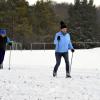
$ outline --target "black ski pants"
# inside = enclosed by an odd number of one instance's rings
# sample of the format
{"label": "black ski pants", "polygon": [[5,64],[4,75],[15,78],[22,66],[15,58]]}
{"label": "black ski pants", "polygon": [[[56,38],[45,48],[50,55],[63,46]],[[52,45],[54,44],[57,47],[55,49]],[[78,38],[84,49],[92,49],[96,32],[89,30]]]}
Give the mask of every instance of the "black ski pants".
{"label": "black ski pants", "polygon": [[61,53],[57,52],[55,54],[56,60],[56,64],[54,68],[54,72],[56,73],[61,62],[61,57],[63,57],[65,61],[66,67],[66,73],[69,73],[69,65],[68,52]]}
{"label": "black ski pants", "polygon": [[0,64],[2,64],[4,59],[5,53],[5,49],[1,48],[0,49]]}

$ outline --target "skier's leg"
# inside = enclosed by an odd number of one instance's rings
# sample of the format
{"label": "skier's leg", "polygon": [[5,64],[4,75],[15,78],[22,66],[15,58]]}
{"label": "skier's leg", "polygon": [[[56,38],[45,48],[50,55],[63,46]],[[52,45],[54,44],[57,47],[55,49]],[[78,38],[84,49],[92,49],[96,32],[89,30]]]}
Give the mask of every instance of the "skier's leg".
{"label": "skier's leg", "polygon": [[69,67],[69,63],[68,52],[64,53],[63,52],[64,61],[65,59],[66,69],[66,77],[69,76],[70,77]]}
{"label": "skier's leg", "polygon": [[0,69],[3,69],[3,62],[5,54],[5,50],[4,49],[0,49]]}
{"label": "skier's leg", "polygon": [[57,53],[56,51],[55,55],[56,59],[56,64],[54,68],[53,75],[54,76],[56,76],[57,71],[61,61],[61,55],[62,57],[61,53]]}

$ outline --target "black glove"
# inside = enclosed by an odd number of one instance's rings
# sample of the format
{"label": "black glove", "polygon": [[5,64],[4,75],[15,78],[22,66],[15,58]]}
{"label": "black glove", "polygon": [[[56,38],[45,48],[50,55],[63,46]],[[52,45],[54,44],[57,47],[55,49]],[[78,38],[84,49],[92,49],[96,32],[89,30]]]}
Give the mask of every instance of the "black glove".
{"label": "black glove", "polygon": [[71,52],[75,52],[75,50],[73,49],[71,49]]}
{"label": "black glove", "polygon": [[58,35],[57,40],[60,41],[60,36],[59,37]]}
{"label": "black glove", "polygon": [[10,46],[12,46],[12,43],[10,42],[7,44]]}

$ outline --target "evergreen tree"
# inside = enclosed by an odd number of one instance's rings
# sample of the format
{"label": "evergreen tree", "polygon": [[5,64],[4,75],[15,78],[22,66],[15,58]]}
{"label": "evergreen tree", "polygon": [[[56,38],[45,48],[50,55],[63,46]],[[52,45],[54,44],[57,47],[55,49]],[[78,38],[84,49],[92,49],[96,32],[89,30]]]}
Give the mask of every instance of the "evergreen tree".
{"label": "evergreen tree", "polygon": [[6,0],[0,0],[0,28],[5,28],[6,24],[5,23],[6,20],[5,20],[7,16],[7,13],[6,15],[7,10],[6,3],[7,5]]}
{"label": "evergreen tree", "polygon": [[[7,5],[9,9],[8,9],[7,13],[9,21],[9,25],[8,30],[9,28],[9,33],[13,33],[9,35],[14,39],[14,40],[18,42],[22,42],[24,45],[30,42],[31,41],[32,41],[33,36],[32,29],[32,25],[29,23],[28,18],[28,7],[29,7],[28,3],[24,0],[8,0],[7,3],[9,5]],[[26,46],[25,46],[26,48],[28,47]]]}
{"label": "evergreen tree", "polygon": [[34,32],[38,35],[38,39],[39,37],[40,35],[40,39],[39,40],[42,42],[46,42],[44,41],[50,42],[52,38],[53,41],[53,33],[55,33],[56,26],[55,28],[56,25],[55,24],[56,21],[54,12],[51,7],[51,2],[49,1],[45,2],[42,0],[41,1],[37,1],[36,5],[34,7],[34,13],[35,19],[33,23],[33,28]]}
{"label": "evergreen tree", "polygon": [[100,29],[100,7],[96,8],[94,4],[94,0],[75,0],[75,4],[69,4],[71,5],[64,3],[60,4],[54,3],[49,0],[41,0],[37,1],[37,3],[32,6],[30,6],[28,2],[25,0],[0,0],[0,28],[6,28],[7,30],[8,35],[14,39],[15,41],[23,43],[24,47],[24,48],[28,49],[30,47],[28,47],[31,42],[52,42],[54,38],[55,32],[58,31],[60,21],[63,20],[67,23],[69,28],[68,29],[71,33],[73,41],[100,41],[100,33],[99,35]]}
{"label": "evergreen tree", "polygon": [[94,0],[89,0],[89,5],[92,6],[93,6],[93,4]]}
{"label": "evergreen tree", "polygon": [[[75,5],[71,6],[69,10],[70,19],[69,22],[71,27],[73,31],[73,34],[74,32],[77,33],[75,32],[79,33],[77,36],[77,38],[74,33],[73,39],[74,38],[75,40],[82,41],[94,41],[95,39],[96,38],[92,36],[96,35],[97,31],[96,33],[96,9],[94,5],[91,5],[94,3],[90,0],[89,4],[87,1],[88,0],[84,0],[81,2],[78,1],[80,0],[76,0],[75,3]],[[74,37],[75,37],[76,37],[75,39]]]}

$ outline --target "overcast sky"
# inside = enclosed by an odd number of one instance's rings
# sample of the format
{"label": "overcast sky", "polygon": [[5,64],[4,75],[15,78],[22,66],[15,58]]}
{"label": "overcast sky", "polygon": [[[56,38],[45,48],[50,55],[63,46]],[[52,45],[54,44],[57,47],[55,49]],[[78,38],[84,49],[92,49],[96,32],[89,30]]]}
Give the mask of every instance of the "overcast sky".
{"label": "overcast sky", "polygon": [[[63,2],[74,3],[74,0],[53,0],[51,1],[55,1],[59,3]],[[94,4],[97,6],[100,6],[100,0],[94,0]],[[26,0],[28,1],[30,5],[34,4],[37,0]]]}

